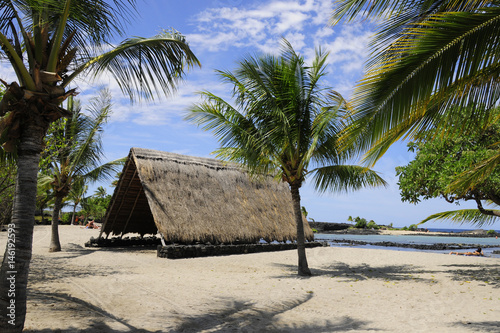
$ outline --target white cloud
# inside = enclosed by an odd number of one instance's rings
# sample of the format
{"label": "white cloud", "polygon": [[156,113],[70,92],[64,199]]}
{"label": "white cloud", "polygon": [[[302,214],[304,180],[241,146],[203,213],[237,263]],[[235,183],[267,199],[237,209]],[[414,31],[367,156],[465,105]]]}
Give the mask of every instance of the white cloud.
{"label": "white cloud", "polygon": [[322,29],[328,23],[328,17],[322,12],[331,10],[331,2],[326,0],[312,0],[298,1],[275,1],[262,3],[252,7],[240,8],[232,7],[210,8],[197,15],[194,21],[197,26],[197,33],[187,35],[188,39],[193,46],[212,51],[226,50],[231,47],[256,47],[262,50],[269,49],[270,40],[276,40],[283,36],[291,34],[304,34],[304,30],[308,29],[313,25],[320,25]]}
{"label": "white cloud", "polygon": [[204,51],[217,52],[223,50],[230,52],[234,48],[245,48],[256,49],[261,52],[277,54],[280,50],[280,41],[283,36],[290,41],[295,50],[303,54],[308,61],[314,57],[314,49],[319,46],[330,52],[329,63],[337,66],[338,70],[346,74],[358,72],[362,69],[368,55],[368,49],[367,44],[372,32],[360,24],[350,24],[346,26],[329,26],[329,20],[332,10],[332,2],[325,0],[294,0],[292,1],[276,1],[256,3],[249,3],[244,7],[232,7],[210,8],[197,15],[194,21],[197,26],[197,33],[187,35],[188,39],[195,49]]}
{"label": "white cloud", "polygon": [[285,32],[289,30],[302,30],[304,22],[311,16],[304,13],[296,11],[293,12],[289,11],[281,14],[280,19],[276,25],[275,32],[280,34]]}

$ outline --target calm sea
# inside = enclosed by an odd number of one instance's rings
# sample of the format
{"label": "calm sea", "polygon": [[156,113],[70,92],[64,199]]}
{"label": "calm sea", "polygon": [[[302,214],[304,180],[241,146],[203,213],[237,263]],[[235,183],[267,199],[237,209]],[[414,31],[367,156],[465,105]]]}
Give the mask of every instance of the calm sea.
{"label": "calm sea", "polygon": [[[473,231],[478,229],[456,229],[438,228],[428,228],[429,231],[434,232],[440,232],[453,233],[457,233],[467,231]],[[498,233],[500,233],[500,230],[494,230]],[[485,230],[491,230],[486,228]]]}
{"label": "calm sea", "polygon": [[[465,245],[496,246],[492,248],[484,248],[483,251],[485,255],[497,258],[500,258],[500,254],[494,254],[491,252],[500,250],[500,238],[491,237],[485,238],[450,236],[399,235],[360,235],[338,234],[318,234],[315,234],[315,239],[327,241],[332,240],[348,240],[368,242],[390,242],[404,244],[452,244],[450,243]],[[376,248],[400,251],[418,251],[438,253],[449,253],[451,250],[422,250],[410,248],[394,247],[387,247],[368,245],[356,245],[353,247],[368,248]],[[345,243],[330,242],[331,246],[346,246]],[[439,229],[448,231],[454,229]],[[431,231],[438,231],[435,229],[428,229]],[[468,250],[457,250],[465,252]],[[458,231],[464,231],[463,229]]]}

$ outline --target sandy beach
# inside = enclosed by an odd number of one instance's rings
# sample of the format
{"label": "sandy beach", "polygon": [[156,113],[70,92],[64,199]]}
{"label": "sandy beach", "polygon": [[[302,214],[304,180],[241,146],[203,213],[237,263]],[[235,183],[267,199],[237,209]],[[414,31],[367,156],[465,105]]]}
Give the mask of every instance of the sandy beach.
{"label": "sandy beach", "polygon": [[[87,249],[83,244],[92,236],[97,237],[99,231],[82,229],[78,226],[60,226],[60,235],[63,251],[59,253],[49,253],[50,226],[37,226],[35,230],[25,331],[33,333],[66,332],[330,332],[500,332],[500,260],[492,258],[453,256],[442,254],[347,248],[316,248],[307,250],[309,264],[314,276],[302,279],[296,275],[296,251],[173,260],[157,258],[155,249]],[[0,246],[4,252],[6,235],[3,231],[0,235]]]}

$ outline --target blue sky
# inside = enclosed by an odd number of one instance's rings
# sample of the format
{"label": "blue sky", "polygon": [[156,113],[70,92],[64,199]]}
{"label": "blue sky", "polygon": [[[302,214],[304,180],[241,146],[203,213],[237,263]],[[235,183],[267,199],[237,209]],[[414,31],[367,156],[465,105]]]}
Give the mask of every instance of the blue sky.
{"label": "blue sky", "polygon": [[[249,54],[278,52],[281,37],[287,38],[298,52],[304,55],[307,61],[314,53],[314,49],[319,46],[330,52],[328,72],[324,84],[330,86],[346,97],[350,96],[356,82],[361,76],[368,53],[367,44],[372,33],[372,25],[360,23],[330,27],[328,22],[332,7],[330,0],[272,0],[268,1],[248,0],[187,0],[181,1],[159,0],[138,0],[140,16],[128,26],[127,36],[149,37],[164,29],[174,28],[184,34],[194,52],[202,63],[202,69],[195,68],[186,76],[186,80],[179,88],[175,96],[148,104],[143,103],[131,105],[127,96],[123,96],[114,82],[104,76],[97,82],[79,82],[82,101],[89,98],[88,88],[107,84],[112,93],[114,104],[112,117],[105,130],[103,140],[107,159],[111,160],[128,155],[130,147],[142,147],[196,156],[211,157],[218,144],[210,132],[206,132],[182,120],[187,108],[198,101],[197,91],[206,90],[228,98],[231,87],[221,84],[214,72],[215,69],[234,69],[237,61]],[[406,165],[413,157],[407,152],[405,143],[396,143],[374,168],[389,184],[389,188],[367,189],[349,194],[318,194],[307,183],[301,190],[302,203],[307,209],[310,217],[318,221],[345,222],[349,215],[365,217],[381,224],[393,223],[396,227],[414,224],[433,213],[458,208],[441,200],[430,200],[416,205],[401,203],[394,168],[399,165]],[[457,227],[449,223],[426,223],[426,227]],[[465,208],[475,208],[472,204],[459,206]],[[498,223],[491,228],[500,229]]]}

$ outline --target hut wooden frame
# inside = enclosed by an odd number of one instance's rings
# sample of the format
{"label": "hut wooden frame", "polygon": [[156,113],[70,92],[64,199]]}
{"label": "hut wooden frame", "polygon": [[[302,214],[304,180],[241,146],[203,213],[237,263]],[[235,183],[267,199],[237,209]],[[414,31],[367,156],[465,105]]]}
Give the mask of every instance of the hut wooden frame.
{"label": "hut wooden frame", "polygon": [[[296,240],[296,227],[293,213],[291,196],[287,185],[276,181],[271,177],[262,177],[253,179],[237,165],[226,163],[213,159],[194,157],[140,148],[132,148],[129,154],[105,217],[99,237],[114,235],[121,237],[129,233],[135,233],[143,236],[148,234],[155,235],[159,232],[167,243],[193,244],[200,243],[222,244],[255,243],[260,240],[284,242]],[[313,240],[313,232],[304,218],[304,227],[307,240]]]}

